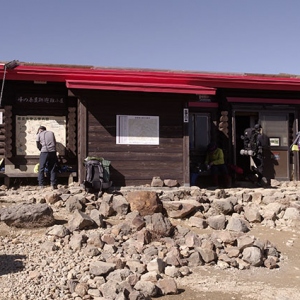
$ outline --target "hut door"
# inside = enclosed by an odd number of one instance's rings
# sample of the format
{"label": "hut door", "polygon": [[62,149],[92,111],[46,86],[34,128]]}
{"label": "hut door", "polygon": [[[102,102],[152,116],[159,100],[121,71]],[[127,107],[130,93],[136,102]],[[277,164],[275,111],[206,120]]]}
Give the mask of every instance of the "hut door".
{"label": "hut door", "polygon": [[189,115],[189,137],[190,159],[190,167],[193,168],[193,167],[203,163],[205,159],[206,148],[210,141],[211,121],[211,117],[210,113],[205,113],[191,112]]}
{"label": "hut door", "polygon": [[290,180],[289,161],[289,113],[285,112],[275,112],[269,113],[265,112],[261,112],[260,115],[261,124],[263,129],[263,133],[268,139],[270,147],[270,151],[266,153],[265,158],[264,167],[264,171],[267,178],[274,178],[278,180]]}
{"label": "hut door", "polygon": [[210,114],[208,113],[190,113],[189,129],[190,149],[190,150],[201,151],[205,150],[210,141]]}

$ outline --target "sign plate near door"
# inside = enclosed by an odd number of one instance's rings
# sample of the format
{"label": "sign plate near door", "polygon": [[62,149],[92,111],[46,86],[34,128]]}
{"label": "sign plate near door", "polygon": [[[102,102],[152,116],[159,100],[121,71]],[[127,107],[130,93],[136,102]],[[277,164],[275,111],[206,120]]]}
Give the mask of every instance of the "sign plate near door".
{"label": "sign plate near door", "polygon": [[269,138],[270,142],[270,146],[275,146],[279,147],[280,145],[280,138],[278,137],[271,137]]}
{"label": "sign plate near door", "polygon": [[184,108],[183,113],[183,121],[184,123],[188,123],[189,121],[189,112],[188,108]]}

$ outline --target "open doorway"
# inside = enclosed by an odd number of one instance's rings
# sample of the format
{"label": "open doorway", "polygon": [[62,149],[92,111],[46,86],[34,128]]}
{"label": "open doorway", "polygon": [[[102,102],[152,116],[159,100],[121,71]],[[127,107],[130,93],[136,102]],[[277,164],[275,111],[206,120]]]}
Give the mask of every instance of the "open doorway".
{"label": "open doorway", "polygon": [[255,112],[247,111],[234,111],[235,137],[235,163],[244,170],[245,178],[249,174],[251,174],[251,166],[253,165],[253,161],[249,155],[240,155],[240,150],[243,149],[243,141],[240,136],[243,135],[245,129],[251,127],[258,123],[262,125],[263,147],[263,158],[264,169],[263,174],[267,179],[269,183],[271,179],[284,180],[290,180],[291,176],[291,169],[292,162],[289,146],[291,144],[289,132],[292,132],[294,121],[294,114],[287,111],[259,111]]}

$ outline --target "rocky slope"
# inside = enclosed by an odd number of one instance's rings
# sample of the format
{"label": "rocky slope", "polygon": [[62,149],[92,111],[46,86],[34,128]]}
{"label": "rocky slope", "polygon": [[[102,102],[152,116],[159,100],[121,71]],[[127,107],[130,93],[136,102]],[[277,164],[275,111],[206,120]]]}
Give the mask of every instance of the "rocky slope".
{"label": "rocky slope", "polygon": [[[40,191],[30,186],[8,190],[3,187],[0,193],[1,210],[0,237],[0,299],[148,299],[155,297],[170,299],[199,299],[199,291],[207,298],[214,297],[227,299],[227,295],[234,293],[236,297],[231,299],[256,299],[257,293],[264,284],[252,286],[251,290],[239,285],[245,279],[245,286],[250,283],[249,274],[258,274],[262,281],[281,272],[290,275],[291,272],[286,272],[289,260],[283,249],[294,247],[293,232],[296,236],[300,218],[299,209],[300,201],[296,183],[282,184],[274,181],[270,189],[254,188],[237,188],[222,190],[206,190],[195,187],[189,188],[168,188],[130,187],[104,194],[98,200],[93,195],[85,193],[80,186],[60,187],[57,191],[45,190]],[[284,243],[277,244],[277,233],[284,233],[291,238]],[[281,299],[293,299],[300,291],[296,288],[282,294],[290,297]],[[272,297],[272,287],[264,298]],[[261,234],[264,228],[268,230],[266,234]],[[222,278],[231,279],[224,282]]]}

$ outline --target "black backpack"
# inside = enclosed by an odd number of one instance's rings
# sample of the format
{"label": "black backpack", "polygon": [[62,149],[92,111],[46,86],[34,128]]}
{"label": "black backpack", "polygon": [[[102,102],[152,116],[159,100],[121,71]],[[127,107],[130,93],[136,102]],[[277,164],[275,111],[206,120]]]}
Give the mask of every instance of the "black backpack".
{"label": "black backpack", "polygon": [[257,154],[258,148],[258,143],[257,139],[259,132],[254,128],[248,128],[244,130],[244,135],[241,136],[241,140],[242,139],[244,143],[244,147],[240,152],[241,155],[245,155],[254,156]]}
{"label": "black backpack", "polygon": [[98,197],[102,195],[103,190],[109,189],[112,185],[112,181],[110,181],[110,161],[103,158],[95,157],[88,157],[84,161],[84,165],[86,168],[86,177],[82,185],[87,193],[91,193],[98,194]]}
{"label": "black backpack", "polygon": [[84,186],[86,191],[90,193],[97,193],[101,191],[103,187],[104,177],[103,179],[104,171],[104,170],[102,162],[98,160],[88,160],[84,162],[84,164],[86,168],[86,177],[83,183]]}

